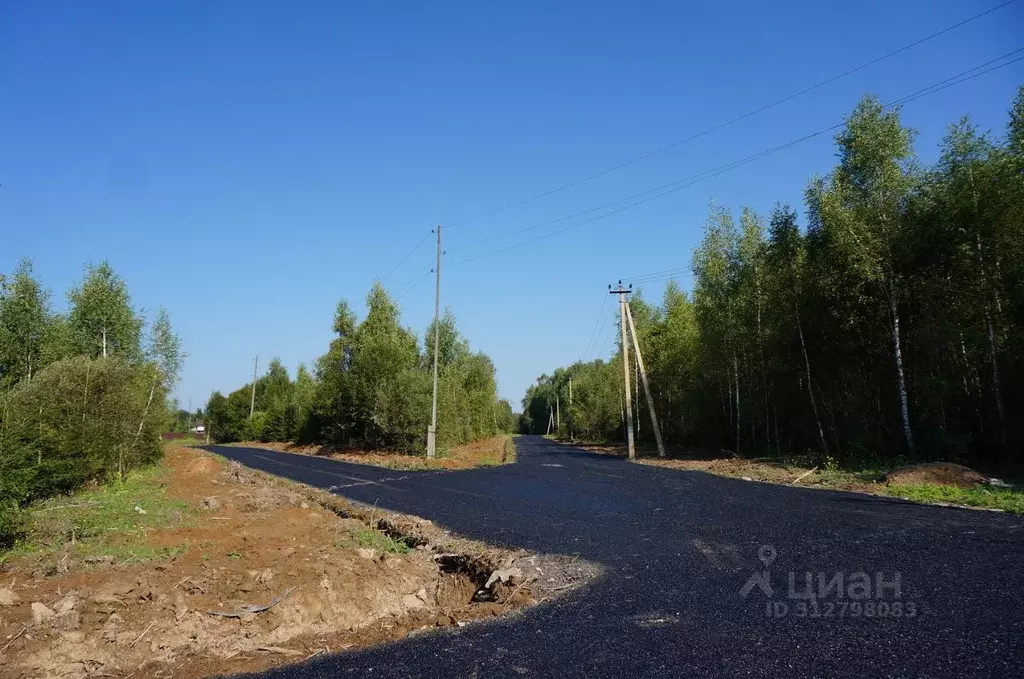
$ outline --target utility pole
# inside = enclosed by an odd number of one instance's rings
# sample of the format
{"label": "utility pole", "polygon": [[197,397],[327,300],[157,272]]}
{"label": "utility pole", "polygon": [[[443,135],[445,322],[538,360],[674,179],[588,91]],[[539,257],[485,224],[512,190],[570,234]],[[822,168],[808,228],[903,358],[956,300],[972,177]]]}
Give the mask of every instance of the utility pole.
{"label": "utility pole", "polygon": [[568,384],[569,406],[568,420],[569,428],[569,434],[570,442],[574,440],[573,424],[572,407],[572,379],[573,378],[569,377]]}
{"label": "utility pole", "polygon": [[560,397],[558,393],[556,393],[556,435],[560,430]]}
{"label": "utility pole", "polygon": [[436,227],[437,244],[436,265],[435,269],[436,277],[435,289],[434,344],[433,379],[431,422],[428,428],[426,454],[428,458],[434,458],[436,453],[437,402],[438,390],[439,333],[440,286],[441,268],[441,224]]}
{"label": "utility pole", "polygon": [[[204,415],[205,442],[206,445],[210,445],[211,437],[212,422],[207,408],[207,411]],[[209,399],[207,403],[209,404]]]}
{"label": "utility pole", "polygon": [[629,306],[627,303],[625,310],[636,353],[637,366],[643,385],[647,403],[658,448],[659,456],[665,457],[665,451],[660,430],[655,411],[653,399],[645,369],[633,320]]}
{"label": "utility pole", "polygon": [[254,408],[256,385],[256,380],[258,361],[258,353],[254,360],[253,380],[252,384],[251,397],[250,413],[249,418],[251,420],[254,414]]}
{"label": "utility pole", "polygon": [[617,288],[613,290],[609,284],[609,293],[619,295],[621,342],[624,376],[625,408],[625,420],[627,427],[627,442],[629,459],[635,459],[635,448],[633,428],[633,419],[630,384],[629,352],[627,341],[627,306],[626,296],[632,290],[623,288],[620,280]]}
{"label": "utility pole", "polygon": [[[633,339],[633,343],[636,350],[635,352],[636,368],[634,376],[634,391],[639,397],[640,389],[640,373],[639,364],[640,354],[637,342],[637,337],[631,323],[631,335]],[[641,421],[642,417],[640,404],[638,399],[637,405],[636,420],[636,437],[639,438],[641,430]],[[631,318],[631,313],[627,303],[627,315]]]}

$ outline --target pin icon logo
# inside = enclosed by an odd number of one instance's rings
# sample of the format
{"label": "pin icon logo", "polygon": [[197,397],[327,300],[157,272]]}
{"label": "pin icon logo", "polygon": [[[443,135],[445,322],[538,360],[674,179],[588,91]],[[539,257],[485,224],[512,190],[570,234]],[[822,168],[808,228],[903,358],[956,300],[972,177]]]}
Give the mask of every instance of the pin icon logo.
{"label": "pin icon logo", "polygon": [[755,587],[760,589],[767,597],[771,598],[774,592],[771,584],[770,573],[767,569],[775,559],[777,555],[775,548],[770,545],[762,545],[758,550],[757,554],[758,558],[762,563],[766,570],[753,573],[744,585],[740,592],[741,597],[746,598]]}

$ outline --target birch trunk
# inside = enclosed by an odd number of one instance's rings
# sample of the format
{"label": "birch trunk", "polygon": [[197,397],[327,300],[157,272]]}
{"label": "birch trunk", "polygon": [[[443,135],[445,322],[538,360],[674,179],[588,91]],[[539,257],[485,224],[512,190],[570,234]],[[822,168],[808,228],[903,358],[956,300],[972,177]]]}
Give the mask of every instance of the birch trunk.
{"label": "birch trunk", "polygon": [[823,452],[828,454],[829,450],[821,422],[813,389],[809,359],[802,330],[802,322],[798,310],[796,314],[799,337],[802,353],[805,365],[805,374],[808,394],[812,408],[816,426],[819,434],[819,439]]}
{"label": "birch trunk", "polygon": [[900,397],[901,415],[904,434],[907,444],[909,453],[913,454],[915,450],[909,415],[908,398],[901,350],[899,316],[895,297],[891,292],[889,296],[891,319],[893,353],[897,374]]}
{"label": "birch trunk", "polygon": [[997,348],[993,321],[986,302],[986,317],[989,345],[989,350],[993,376],[993,394],[995,399],[999,426],[1000,439],[1005,447],[1005,439],[1004,412],[1001,394]]}
{"label": "birch trunk", "polygon": [[[157,385],[157,379],[154,379],[151,388],[143,414],[130,450],[134,451],[142,432],[155,393],[155,389]],[[122,481],[125,479],[124,472],[123,445],[120,450],[119,463],[119,475]]]}
{"label": "birch trunk", "polygon": [[741,423],[740,394],[738,372],[738,363],[736,355],[734,351],[733,356],[733,368],[735,388],[735,429],[736,433],[735,452],[738,456],[740,453]]}

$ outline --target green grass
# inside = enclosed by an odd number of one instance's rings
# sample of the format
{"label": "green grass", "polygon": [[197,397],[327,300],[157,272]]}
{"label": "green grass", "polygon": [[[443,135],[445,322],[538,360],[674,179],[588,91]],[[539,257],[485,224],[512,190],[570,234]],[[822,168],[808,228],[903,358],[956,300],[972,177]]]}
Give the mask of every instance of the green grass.
{"label": "green grass", "polygon": [[[352,534],[356,546],[369,549],[374,549],[380,552],[395,554],[408,554],[412,549],[405,543],[394,539],[380,531],[367,527],[361,527],[354,530]],[[349,547],[354,546],[348,541],[339,541],[340,546]]]}
{"label": "green grass", "polygon": [[[66,496],[51,498],[28,509],[27,535],[9,551],[0,554],[0,563],[16,557],[34,557],[42,562],[59,551],[76,559],[94,557],[107,558],[115,562],[140,561],[169,558],[184,552],[189,546],[155,547],[145,544],[144,536],[147,529],[185,525],[193,513],[184,502],[169,497],[166,492],[166,470],[161,463],[148,468],[132,471],[124,482],[113,482]],[[145,512],[136,511],[137,506]]]}
{"label": "green grass", "polygon": [[889,495],[923,503],[934,503],[938,502],[963,506],[1002,510],[1014,514],[1024,515],[1024,492],[1016,489],[992,488],[965,489],[952,486],[938,485],[895,485],[885,487]]}

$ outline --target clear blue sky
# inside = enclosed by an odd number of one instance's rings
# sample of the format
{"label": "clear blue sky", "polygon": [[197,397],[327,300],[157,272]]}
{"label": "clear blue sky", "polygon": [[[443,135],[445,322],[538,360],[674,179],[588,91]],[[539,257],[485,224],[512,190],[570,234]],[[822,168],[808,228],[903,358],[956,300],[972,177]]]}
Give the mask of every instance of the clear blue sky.
{"label": "clear blue sky", "polygon": [[[434,224],[452,222],[534,195],[687,136],[913,41],[998,3],[962,0],[830,2],[450,2],[2,2],[0,15],[0,271],[11,271],[20,256],[30,256],[59,309],[86,262],[108,259],[129,284],[135,304],[148,310],[165,305],[190,354],[177,395],[202,406],[214,388],[227,392],[249,380],[253,355],[280,356],[291,370],[326,351],[335,303],[346,296],[358,310],[374,278],[383,277]],[[1024,45],[1024,2],[1018,2],[926,44],[709,136],[557,194],[448,230],[443,295],[473,347],[489,353],[498,367],[501,393],[517,406],[525,388],[537,375],[577,359],[588,345],[609,281],[688,264],[710,199],[767,212],[776,200],[798,204],[808,177],[829,171],[835,153],[829,137],[818,138],[655,201],[551,238],[462,265],[459,261],[526,237],[455,250],[462,243],[538,224],[744,157],[837,122],[866,91],[891,100]],[[968,112],[981,127],[1003,131],[1007,106],[1024,73],[1022,62],[906,106],[904,120],[920,131],[918,150],[928,162],[947,123]],[[401,301],[404,322],[422,336],[433,311],[433,280],[422,274],[433,262],[429,240],[384,283],[396,291],[411,279],[419,282]],[[597,353],[611,349],[608,323]]]}

